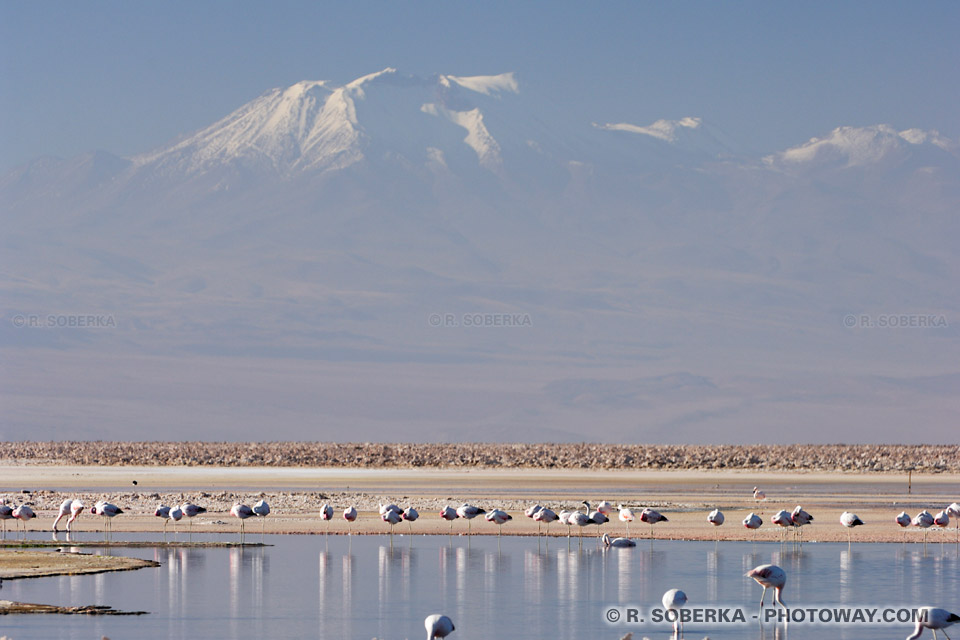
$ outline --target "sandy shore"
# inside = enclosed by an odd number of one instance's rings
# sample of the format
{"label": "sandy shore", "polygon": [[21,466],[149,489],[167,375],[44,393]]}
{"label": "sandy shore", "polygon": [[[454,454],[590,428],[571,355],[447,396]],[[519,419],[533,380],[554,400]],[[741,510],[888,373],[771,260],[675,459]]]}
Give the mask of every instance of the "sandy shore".
{"label": "sandy shore", "polygon": [[[623,503],[638,512],[646,505],[663,512],[670,521],[656,525],[652,534],[659,539],[704,540],[778,540],[780,531],[769,524],[770,516],[782,508],[789,510],[800,503],[816,520],[802,531],[807,542],[847,541],[847,530],[838,524],[843,510],[854,510],[867,524],[854,530],[856,541],[902,542],[905,534],[892,520],[901,510],[913,515],[925,508],[933,513],[960,499],[960,474],[913,474],[909,494],[906,474],[872,474],[735,471],[452,470],[420,469],[363,470],[312,468],[237,467],[101,467],[21,465],[0,467],[0,496],[10,503],[30,503],[40,516],[27,524],[30,530],[49,531],[61,500],[75,496],[91,506],[98,499],[107,499],[127,511],[113,520],[113,531],[163,531],[163,522],[151,515],[157,503],[174,504],[189,501],[206,507],[210,511],[178,525],[179,535],[169,526],[167,536],[185,535],[188,529],[232,535],[239,531],[239,522],[228,514],[235,500],[251,505],[262,498],[269,502],[273,512],[263,522],[247,520],[247,532],[304,534],[329,533],[382,534],[390,529],[375,512],[380,502],[415,507],[422,516],[411,527],[404,523],[395,528],[396,534],[447,534],[451,527],[437,516],[441,507],[469,502],[487,509],[503,508],[515,518],[503,527],[503,535],[537,535],[537,524],[523,515],[523,510],[536,502],[557,510],[578,508],[580,501]],[[74,525],[75,539],[101,540],[102,519],[85,512]],[[745,530],[739,523],[750,511],[761,515],[766,524],[758,531]],[[726,524],[718,529],[706,522],[706,513],[718,507],[726,514]],[[497,534],[497,527],[477,517],[470,526],[474,534]],[[929,530],[928,542],[955,541],[953,522],[948,532]],[[338,511],[332,523],[321,522],[318,509],[327,502]],[[341,517],[342,510],[352,504],[361,512],[352,528]],[[633,537],[649,537],[650,527],[637,522],[630,527]],[[757,484],[766,491],[767,500],[755,502],[750,489]],[[615,519],[603,529],[623,536],[625,526]],[[922,542],[922,531],[907,530],[906,541]],[[552,525],[550,535],[567,535],[565,526]],[[455,521],[454,534],[466,532],[467,522]]]}
{"label": "sandy shore", "polygon": [[32,578],[61,575],[76,575],[140,569],[146,567],[160,567],[159,563],[142,559],[118,556],[103,556],[73,552],[2,549],[0,553],[0,579],[11,579]]}

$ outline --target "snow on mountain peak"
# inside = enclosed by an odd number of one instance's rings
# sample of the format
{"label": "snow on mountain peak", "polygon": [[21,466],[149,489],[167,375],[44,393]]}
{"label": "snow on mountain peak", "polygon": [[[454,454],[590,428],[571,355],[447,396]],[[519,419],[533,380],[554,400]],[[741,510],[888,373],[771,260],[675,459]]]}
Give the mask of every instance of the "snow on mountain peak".
{"label": "snow on mountain peak", "polygon": [[439,80],[443,86],[450,86],[451,82],[469,90],[486,95],[494,95],[504,92],[519,93],[519,86],[513,72],[503,74],[482,76],[462,77],[450,75],[440,75]]}
{"label": "snow on mountain peak", "polygon": [[946,152],[956,154],[958,143],[942,136],[936,131],[925,131],[916,128],[899,131],[889,125],[881,124],[866,127],[844,126],[834,129],[828,136],[820,138],[815,137],[803,144],[763,158],[763,162],[769,166],[799,167],[819,162],[838,163],[845,167],[854,167],[874,164],[894,154],[906,152],[912,146],[930,144]]}
{"label": "snow on mountain peak", "polygon": [[483,116],[478,107],[468,111],[454,111],[440,105],[431,103],[422,105],[421,112],[445,119],[465,129],[467,134],[463,141],[476,152],[480,165],[497,173],[502,165],[502,159],[500,153],[500,146],[487,129],[483,121]]}
{"label": "snow on mountain peak", "polygon": [[593,123],[594,127],[602,130],[615,131],[624,131],[632,133],[646,135],[671,143],[676,143],[679,131],[684,128],[689,129],[699,129],[702,124],[702,119],[697,117],[685,117],[679,120],[671,120],[661,119],[648,126],[643,126],[626,123],[611,123],[603,124]]}

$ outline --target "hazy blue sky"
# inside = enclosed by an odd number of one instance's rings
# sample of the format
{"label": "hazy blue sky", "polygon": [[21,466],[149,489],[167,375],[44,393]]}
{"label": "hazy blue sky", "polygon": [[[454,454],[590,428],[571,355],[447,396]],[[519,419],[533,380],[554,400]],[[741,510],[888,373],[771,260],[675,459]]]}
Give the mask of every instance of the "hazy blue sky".
{"label": "hazy blue sky", "polygon": [[644,122],[690,115],[703,117],[758,152],[783,149],[843,124],[931,128],[955,138],[960,134],[960,38],[960,4],[954,2],[706,3],[616,2],[612,3],[418,2],[308,3],[304,2],[24,3],[0,3],[0,109],[0,170],[43,154],[68,156],[99,148],[126,156],[149,150],[180,134],[205,126],[270,88],[310,78],[344,82],[387,66],[422,75],[438,72],[465,75],[517,72],[525,89],[552,97],[583,120]]}

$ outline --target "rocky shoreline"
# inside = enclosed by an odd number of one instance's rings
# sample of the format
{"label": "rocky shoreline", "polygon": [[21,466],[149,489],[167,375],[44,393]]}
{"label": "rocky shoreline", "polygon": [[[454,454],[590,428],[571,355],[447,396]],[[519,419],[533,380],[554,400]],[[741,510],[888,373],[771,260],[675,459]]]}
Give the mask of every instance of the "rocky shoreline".
{"label": "rocky shoreline", "polygon": [[884,473],[914,471],[921,473],[960,472],[960,445],[677,445],[452,443],[446,444],[284,442],[132,442],[62,441],[54,442],[5,442],[2,464],[132,466],[203,466],[230,467],[247,466],[363,468],[456,468],[675,470],[772,470],[822,472]]}

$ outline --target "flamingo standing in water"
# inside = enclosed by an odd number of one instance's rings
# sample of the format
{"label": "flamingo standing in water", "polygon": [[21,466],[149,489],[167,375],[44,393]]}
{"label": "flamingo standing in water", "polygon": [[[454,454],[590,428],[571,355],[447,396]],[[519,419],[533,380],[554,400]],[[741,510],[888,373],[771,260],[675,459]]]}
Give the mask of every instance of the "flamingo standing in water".
{"label": "flamingo standing in water", "polygon": [[412,536],[412,522],[416,521],[419,517],[419,513],[412,507],[409,507],[400,514],[403,520],[408,522],[408,526]]}
{"label": "flamingo standing in water", "polygon": [[379,512],[382,518],[387,511],[395,511],[398,515],[402,513],[402,509],[396,505],[392,503],[385,505],[381,503],[379,506]]}
{"label": "flamingo standing in water", "polygon": [[546,524],[546,532],[549,536],[549,528],[550,524],[558,519],[558,515],[552,510],[548,508],[542,508],[532,517],[538,524],[538,535],[540,530],[539,528],[541,523]]}
{"label": "flamingo standing in water", "polygon": [[334,516],[334,510],[332,506],[328,504],[324,504],[321,508],[320,513],[321,520],[327,522],[325,535],[329,536],[329,531],[330,523]]}
{"label": "flamingo standing in water", "polygon": [[675,637],[682,632],[682,621],[680,617],[679,611],[687,602],[687,597],[685,593],[678,589],[670,589],[662,596],[662,603],[666,611],[673,611],[677,613],[673,623],[674,633]]}
{"label": "flamingo standing in water", "polygon": [[[758,530],[763,524],[763,520],[756,514],[751,512],[742,522],[743,526],[748,529],[754,530]],[[756,540],[756,532],[755,534],[754,541]]]}
{"label": "flamingo standing in water", "polygon": [[794,525],[791,514],[785,510],[781,510],[771,518],[771,523],[781,527],[779,534],[782,540],[785,534],[784,533],[787,528],[795,526]]}
{"label": "flamingo standing in water", "polygon": [[642,512],[640,516],[640,521],[650,524],[650,532],[651,540],[653,537],[653,525],[661,522],[665,522],[669,521],[667,517],[654,510],[646,507]]}
{"label": "flamingo standing in water", "polygon": [[895,518],[895,522],[903,529],[903,539],[905,543],[906,537],[906,533],[907,529],[911,524],[912,520],[910,516],[906,512],[902,512]]}
{"label": "flamingo standing in water", "polygon": [[457,512],[458,511],[447,505],[439,513],[440,517],[450,523],[450,536],[452,534],[453,521],[460,517]]}
{"label": "flamingo standing in water", "polygon": [[180,508],[184,516],[187,517],[189,522],[191,531],[192,531],[192,519],[199,514],[206,513],[207,509],[188,502],[181,505]]}
{"label": "flamingo standing in water", "polygon": [[13,519],[13,508],[6,504],[0,504],[0,522],[2,522],[3,532],[3,536],[5,539],[5,531],[6,521],[9,519]]}
{"label": "flamingo standing in water", "polygon": [[723,513],[719,509],[715,509],[709,513],[707,517],[708,522],[715,527],[717,536],[717,542],[719,539],[719,527],[723,525],[725,518]]}
{"label": "flamingo standing in water", "polygon": [[443,639],[455,630],[455,626],[449,617],[439,614],[434,614],[427,617],[423,623],[427,632],[427,640]]}
{"label": "flamingo standing in water", "polygon": [[960,621],[960,616],[941,608],[923,607],[918,610],[918,619],[913,633],[905,639],[908,640],[915,640],[921,636],[924,628],[933,630],[935,640],[937,636],[936,632],[939,628],[949,640],[951,640],[946,633],[945,629]]}
{"label": "flamingo standing in water", "polygon": [[512,520],[512,516],[500,509],[495,509],[485,514],[484,518],[488,521],[498,525],[498,538],[502,533],[502,525],[508,521]]}
{"label": "flamingo standing in water", "polygon": [[934,517],[927,511],[925,510],[916,515],[911,524],[924,530],[924,543],[926,543],[927,535],[927,531],[933,524]]}
{"label": "flamingo standing in water", "polygon": [[957,543],[960,544],[960,503],[955,502],[946,508],[948,515],[953,518],[956,524],[955,529],[956,529]]}
{"label": "flamingo standing in water", "polygon": [[84,509],[84,505],[80,500],[74,499],[66,499],[60,506],[58,516],[54,522],[52,529],[55,534],[58,531],[57,526],[60,520],[64,517],[69,516],[66,526],[66,530],[70,531],[73,522],[77,519]]}
{"label": "flamingo standing in water", "polygon": [[596,524],[598,528],[609,521],[607,515],[598,509],[591,511],[589,503],[585,501],[582,503],[588,512],[588,516],[592,524]]}
{"label": "flamingo standing in water", "polygon": [[814,519],[814,517],[803,509],[800,505],[797,505],[791,514],[791,517],[795,527],[795,535],[798,537],[802,537],[802,527],[811,523]]}
{"label": "flamingo standing in water", "polygon": [[381,519],[389,524],[390,524],[390,532],[391,540],[392,542],[393,531],[393,527],[397,524],[402,521],[402,516],[396,511],[391,510],[387,510],[381,515]]}
{"label": "flamingo standing in water", "polygon": [[766,565],[761,565],[747,572],[745,576],[753,579],[763,587],[760,605],[762,610],[766,590],[771,587],[775,589],[774,606],[778,603],[785,609],[787,608],[781,598],[782,591],[786,582],[786,574],[783,569],[775,565],[768,564]]}
{"label": "flamingo standing in water", "polygon": [[632,510],[622,505],[618,505],[619,513],[619,520],[625,523],[626,529],[626,534],[629,539],[629,523],[634,521],[635,518]]}
{"label": "flamingo standing in water", "polygon": [[573,523],[570,519],[574,512],[567,510],[562,510],[558,515],[558,521],[563,525],[567,526],[568,530],[568,541],[571,534],[571,528]]}
{"label": "flamingo standing in water", "polygon": [[465,503],[456,510],[459,517],[468,520],[468,536],[471,532],[471,523],[472,519],[479,515],[485,514],[487,512],[480,508]]}
{"label": "flamingo standing in water", "polygon": [[582,533],[583,527],[593,523],[589,516],[579,511],[574,511],[567,517],[571,525],[577,525],[579,528],[579,532],[580,544],[582,544]]}
{"label": "flamingo standing in water", "polygon": [[597,511],[608,517],[612,512],[613,512],[614,508],[612,504],[607,501],[601,501],[597,506]]}
{"label": "flamingo standing in water", "polygon": [[103,501],[99,501],[91,509],[91,513],[107,518],[105,532],[108,530],[112,535],[112,519],[117,515],[124,513],[122,509],[110,503]]}
{"label": "flamingo standing in water", "polygon": [[174,525],[175,535],[177,531],[177,527],[176,525],[184,516],[184,512],[181,506],[174,506],[168,510],[168,521],[173,521]]}
{"label": "flamingo standing in water", "polygon": [[347,526],[352,526],[352,524],[357,518],[358,514],[356,509],[352,505],[344,510],[343,514],[343,518],[350,524]]}
{"label": "flamingo standing in water", "polygon": [[26,533],[26,523],[36,515],[28,505],[20,505],[12,510],[12,517],[19,521],[23,528],[24,538]]}
{"label": "flamingo standing in water", "polygon": [[943,543],[943,538],[945,535],[945,531],[949,524],[950,517],[946,510],[942,510],[935,515],[933,519],[933,525],[940,527],[942,532],[941,541],[941,547]]}
{"label": "flamingo standing in water", "polygon": [[851,544],[851,530],[855,527],[864,525],[864,523],[855,513],[844,511],[840,517],[840,522],[848,531],[848,544]]}
{"label": "flamingo standing in water", "polygon": [[165,533],[169,519],[170,507],[161,503],[156,507],[154,514],[155,517],[163,518],[164,522],[163,525]]}
{"label": "flamingo standing in water", "polygon": [[265,500],[262,499],[254,505],[252,509],[253,513],[259,518],[261,519],[262,533],[263,536],[265,529],[265,519],[270,513],[270,508],[268,504]]}
{"label": "flamingo standing in water", "polygon": [[524,515],[538,522],[538,536],[541,532],[541,528],[540,521],[537,521],[535,517],[538,512],[544,508],[540,504],[535,504],[524,511]]}
{"label": "flamingo standing in water", "polygon": [[241,526],[241,540],[244,533],[245,521],[248,518],[256,516],[254,512],[248,505],[237,503],[235,503],[230,510],[231,515],[239,519]]}

